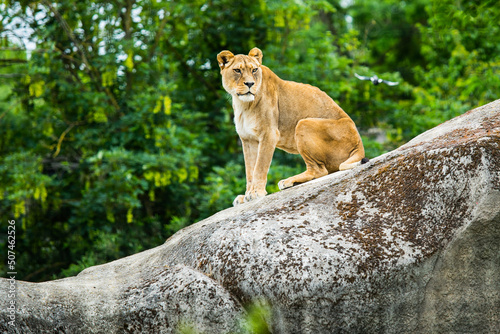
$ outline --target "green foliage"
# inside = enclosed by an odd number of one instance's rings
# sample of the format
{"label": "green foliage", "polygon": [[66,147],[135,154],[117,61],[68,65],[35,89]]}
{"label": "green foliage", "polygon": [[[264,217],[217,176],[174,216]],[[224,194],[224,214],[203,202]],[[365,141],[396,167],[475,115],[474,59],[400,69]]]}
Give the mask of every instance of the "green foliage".
{"label": "green foliage", "polygon": [[[498,98],[500,87],[500,52],[499,9],[494,1],[421,0],[408,2],[392,0],[344,1],[244,0],[236,3],[225,0],[207,1],[66,1],[6,1],[0,3],[0,220],[16,219],[19,278],[37,281],[73,275],[88,266],[109,261],[158,245],[179,229],[229,206],[236,195],[245,192],[245,174],[241,150],[234,127],[230,102],[221,86],[216,54],[225,49],[244,54],[256,45],[264,51],[264,63],[284,79],[308,83],[319,87],[332,96],[355,121],[362,135],[368,157],[372,158],[398,146],[424,131],[467,110]],[[268,178],[268,193],[278,191],[276,182],[305,169],[301,157],[276,152]],[[375,85],[355,78],[354,72],[400,82],[398,86]],[[29,28],[30,41],[37,47],[27,55],[22,39],[16,37],[17,26]]]}
{"label": "green foliage", "polygon": [[485,104],[499,98],[500,86],[500,44],[499,27],[497,23],[500,18],[500,12],[492,1],[479,2],[467,1],[431,1],[427,8],[430,18],[428,26],[419,26],[422,36],[422,51],[425,61],[424,65],[414,67],[415,79],[421,84],[413,89],[413,104],[406,110],[412,116],[402,124],[394,123],[405,130],[405,138],[412,137],[420,133],[423,129],[435,126],[468,110]]}
{"label": "green foliage", "polygon": [[272,311],[271,307],[267,301],[261,300],[256,300],[250,304],[247,308],[247,313],[245,318],[243,319],[242,326],[246,333],[259,334],[266,334],[271,333],[268,327],[267,321],[271,318]]}
{"label": "green foliage", "polygon": [[[271,317],[272,311],[271,305],[263,299],[254,300],[254,301],[247,305],[245,314],[241,318],[237,320],[239,329],[238,333],[259,334],[267,334],[271,333],[267,323]],[[181,321],[177,327],[176,333],[181,334],[202,334],[202,332],[198,330],[196,325],[189,321]]]}

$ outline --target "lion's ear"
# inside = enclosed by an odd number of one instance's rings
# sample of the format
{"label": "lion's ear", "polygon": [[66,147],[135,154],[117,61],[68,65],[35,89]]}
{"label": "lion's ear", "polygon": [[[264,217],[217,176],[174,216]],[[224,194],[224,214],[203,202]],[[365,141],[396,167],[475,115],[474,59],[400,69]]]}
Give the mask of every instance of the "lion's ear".
{"label": "lion's ear", "polygon": [[234,58],[234,54],[232,52],[225,50],[223,51],[221,51],[217,56],[217,60],[221,69],[222,71],[228,63]]}
{"label": "lion's ear", "polygon": [[262,64],[263,54],[261,50],[259,48],[255,47],[249,52],[248,56],[256,58],[260,64]]}

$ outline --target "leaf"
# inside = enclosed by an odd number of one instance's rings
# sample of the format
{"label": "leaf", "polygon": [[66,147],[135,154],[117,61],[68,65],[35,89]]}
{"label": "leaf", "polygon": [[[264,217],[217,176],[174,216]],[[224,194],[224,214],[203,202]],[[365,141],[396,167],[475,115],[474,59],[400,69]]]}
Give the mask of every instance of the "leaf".
{"label": "leaf", "polygon": [[164,107],[164,111],[166,115],[170,115],[171,113],[171,105],[172,101],[170,97],[169,96],[165,96],[163,102]]}
{"label": "leaf", "polygon": [[92,115],[92,118],[94,122],[99,123],[107,123],[108,121],[107,115],[105,113],[104,109],[100,108],[97,108]]}
{"label": "leaf", "polygon": [[160,112],[162,106],[161,99],[159,99],[156,101],[156,105],[154,109],[153,108],[153,113],[156,114],[159,112]]}
{"label": "leaf", "polygon": [[114,223],[115,223],[115,218],[112,210],[111,209],[107,209],[106,212],[106,217],[109,222]]}
{"label": "leaf", "polygon": [[116,73],[113,71],[107,71],[102,74],[102,86],[105,87],[112,86],[116,77]]}
{"label": "leaf", "polygon": [[132,71],[134,67],[133,56],[133,52],[131,49],[128,53],[128,56],[124,63],[125,66],[127,67],[129,71]]}
{"label": "leaf", "polygon": [[21,83],[24,84],[30,84],[31,82],[31,77],[28,75],[24,75],[26,76],[21,77]]}
{"label": "leaf", "polygon": [[161,174],[159,172],[155,172],[154,175],[154,179],[155,187],[161,187],[162,183],[161,185]]}
{"label": "leaf", "polygon": [[129,208],[127,212],[127,223],[132,223],[133,221],[133,209],[131,208]]}
{"label": "leaf", "polygon": [[162,186],[166,186],[170,184],[171,174],[171,173],[172,172],[168,171],[161,175],[160,181],[160,185]]}
{"label": "leaf", "polygon": [[195,166],[190,166],[189,169],[189,181],[191,181],[192,182],[197,180],[199,176],[199,171],[197,167]]}
{"label": "leaf", "polygon": [[40,97],[43,93],[43,91],[45,83],[44,81],[38,81],[31,83],[29,87],[29,92],[30,96],[35,97],[35,98]]}
{"label": "leaf", "polygon": [[187,178],[188,177],[188,173],[186,169],[184,168],[182,168],[177,171],[177,175],[179,179],[179,183],[183,183]]}
{"label": "leaf", "polygon": [[[24,199],[23,201],[20,201],[14,204],[14,218],[18,219],[21,215],[25,215],[26,211],[26,207]],[[23,221],[24,223],[24,220]]]}
{"label": "leaf", "polygon": [[33,196],[35,200],[39,200],[40,198],[40,188],[35,188],[35,190]]}
{"label": "leaf", "polygon": [[285,19],[284,15],[285,15],[283,11],[278,11],[280,12],[277,12],[275,17],[274,18],[274,23],[275,27],[276,27],[280,28],[285,27]]}

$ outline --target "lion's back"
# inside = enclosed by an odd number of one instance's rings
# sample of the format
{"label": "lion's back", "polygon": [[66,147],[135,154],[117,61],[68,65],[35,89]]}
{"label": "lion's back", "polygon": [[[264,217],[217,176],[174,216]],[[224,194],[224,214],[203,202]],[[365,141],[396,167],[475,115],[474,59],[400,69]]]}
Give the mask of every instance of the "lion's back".
{"label": "lion's back", "polygon": [[345,117],[345,113],[334,101],[330,96],[317,87],[307,84],[283,80],[280,79],[281,81],[278,92],[279,106],[280,112],[292,113],[297,115],[299,119],[306,118],[331,118],[336,119]]}

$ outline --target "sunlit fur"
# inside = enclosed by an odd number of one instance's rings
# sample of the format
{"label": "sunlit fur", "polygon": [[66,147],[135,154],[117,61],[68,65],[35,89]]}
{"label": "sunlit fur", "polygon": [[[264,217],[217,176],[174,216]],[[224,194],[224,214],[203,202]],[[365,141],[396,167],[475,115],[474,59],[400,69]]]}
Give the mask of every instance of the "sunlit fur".
{"label": "sunlit fur", "polygon": [[258,48],[253,48],[248,55],[235,55],[229,51],[221,51],[217,57],[221,72],[223,87],[232,97],[236,130],[242,141],[247,183],[246,193],[235,198],[234,205],[266,195],[267,175],[274,151],[276,147],[291,153],[301,154],[306,164],[307,170],[303,173],[288,178],[278,183],[281,190],[337,171],[356,167],[364,157],[364,148],[359,134],[353,121],[328,95],[319,89],[309,85],[283,80],[262,64],[263,54]]}

